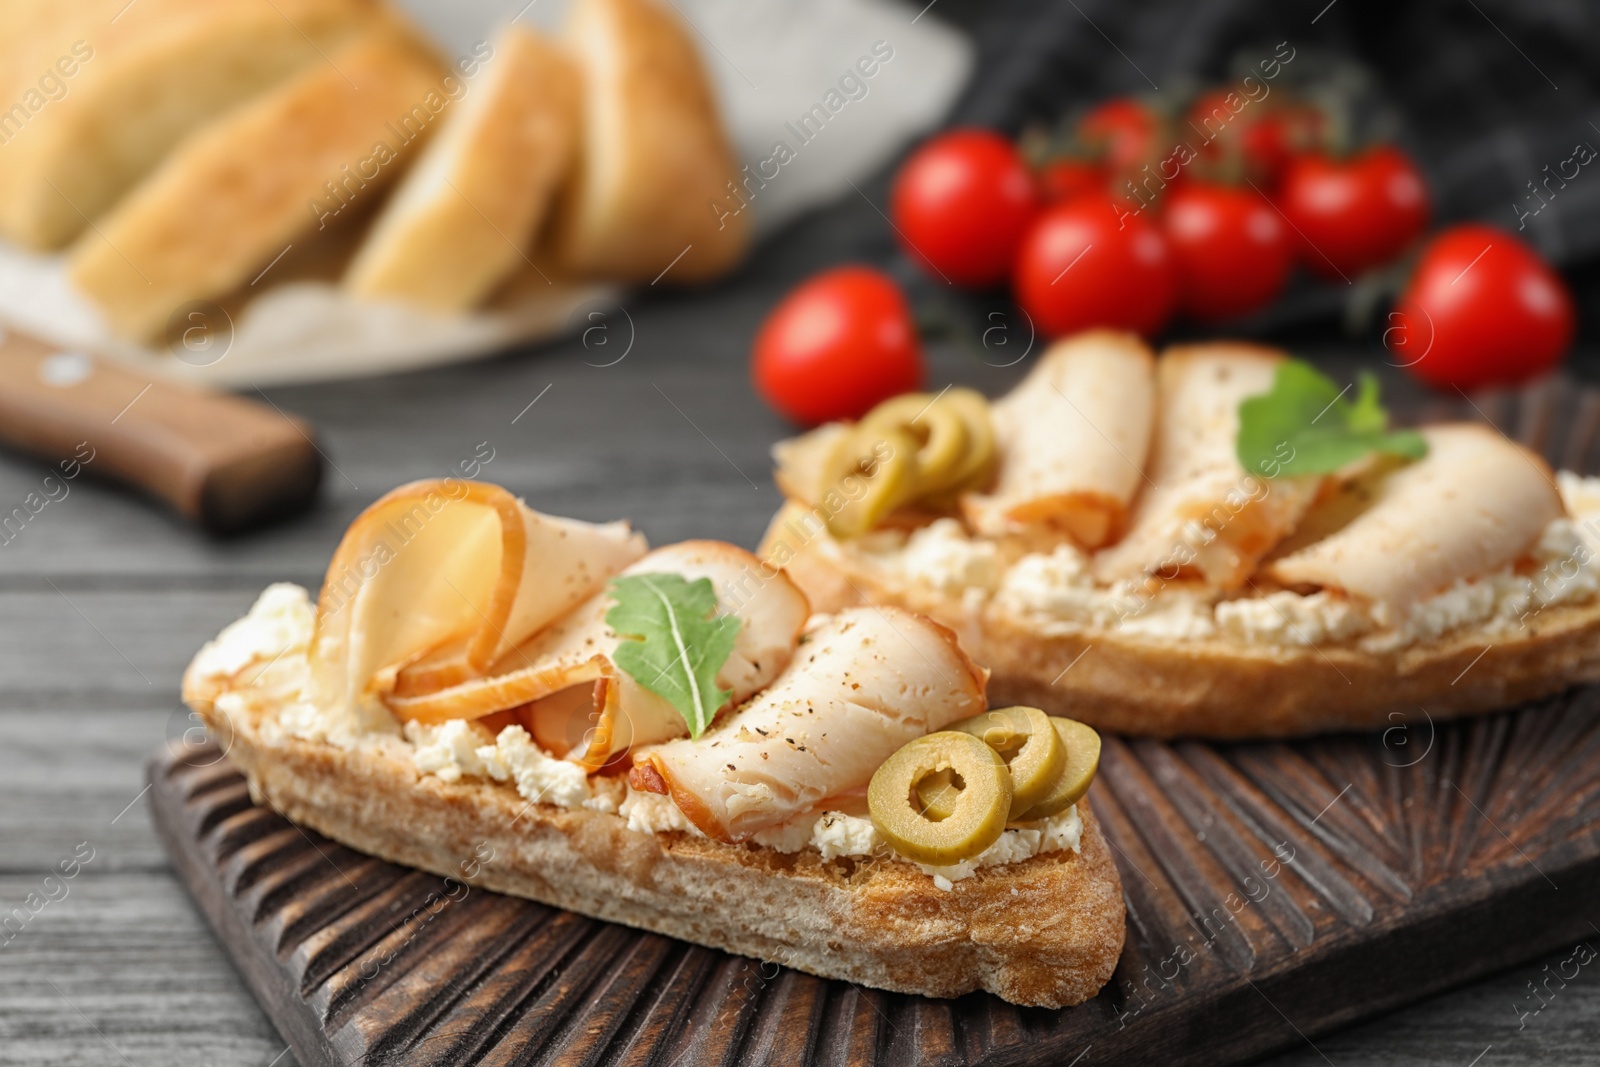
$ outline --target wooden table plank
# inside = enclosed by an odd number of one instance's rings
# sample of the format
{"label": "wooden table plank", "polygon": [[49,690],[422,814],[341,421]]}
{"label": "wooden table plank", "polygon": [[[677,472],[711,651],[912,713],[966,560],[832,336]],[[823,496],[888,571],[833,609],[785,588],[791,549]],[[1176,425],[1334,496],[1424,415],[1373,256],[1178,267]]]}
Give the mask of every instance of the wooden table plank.
{"label": "wooden table plank", "polygon": [[174,705],[182,671],[196,650],[224,624],[246,611],[260,589],[254,585],[225,591],[132,589],[86,590],[63,584],[56,589],[0,593],[0,646],[8,650],[0,659],[0,691],[18,694],[74,694],[131,693],[145,706]]}
{"label": "wooden table plank", "polygon": [[[117,872],[157,872],[169,870],[169,863],[154,834],[144,796],[143,760],[169,736],[181,737],[190,724],[170,703],[157,708],[95,707],[62,701],[57,708],[0,711],[0,830],[0,870],[7,874],[46,873],[84,841],[95,851],[89,867],[98,878]],[[17,902],[0,896],[0,913]]]}
{"label": "wooden table plank", "polygon": [[[97,858],[52,893],[56,896],[0,952],[0,1065],[35,1067],[97,1067],[101,1065],[170,1065],[174,1067],[264,1067],[285,1048],[170,873],[123,871],[107,877]],[[41,875],[0,874],[0,901],[9,907],[22,903],[29,893],[46,891]],[[291,1053],[278,1060],[276,1067],[295,1063]]]}

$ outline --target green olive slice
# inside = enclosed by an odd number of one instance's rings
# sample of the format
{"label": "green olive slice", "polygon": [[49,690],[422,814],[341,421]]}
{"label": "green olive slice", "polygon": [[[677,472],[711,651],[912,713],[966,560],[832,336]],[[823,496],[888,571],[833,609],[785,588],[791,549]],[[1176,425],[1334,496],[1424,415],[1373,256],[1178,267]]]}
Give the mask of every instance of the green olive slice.
{"label": "green olive slice", "polygon": [[934,399],[935,394],[916,392],[909,392],[896,395],[877,404],[861,418],[859,425],[873,424],[882,427],[900,428],[909,423]]}
{"label": "green olive slice", "polygon": [[902,430],[858,426],[847,434],[837,447],[830,462],[830,474],[824,483],[828,488],[818,503],[828,514],[827,527],[836,538],[851,538],[869,532],[885,517],[911,499],[916,489],[916,441]]}
{"label": "green olive slice", "polygon": [[982,489],[990,479],[999,459],[996,438],[988,400],[975,390],[963,388],[949,390],[941,402],[959,413],[967,432],[967,451],[952,483],[953,488],[959,490]]}
{"label": "green olive slice", "polygon": [[1063,744],[1066,756],[1064,769],[1051,790],[1020,816],[1018,821],[1030,821],[1056,815],[1082,798],[1087,791],[1097,771],[1101,748],[1101,739],[1095,730],[1075,720],[1051,716],[1050,721]]}
{"label": "green olive slice", "polygon": [[948,729],[960,731],[979,738],[995,750],[1009,768],[1013,782],[1013,803],[1010,817],[1015,818],[1050,793],[1065,767],[1065,750],[1047,715],[1039,709],[1022,706],[1014,706],[989,711],[951,724]]}
{"label": "green olive slice", "polygon": [[948,818],[953,812],[961,791],[953,769],[946,768],[924,778],[915,786],[916,800],[922,812],[935,821]]}
{"label": "green olive slice", "polygon": [[[998,840],[1006,825],[1012,799],[1011,777],[999,755],[979,739],[964,733],[942,731],[923,736],[906,744],[885,761],[874,774],[868,789],[869,812],[876,830],[900,854],[916,862],[944,866],[976,857]],[[954,772],[950,783],[959,789],[947,815],[938,817],[923,808],[916,798],[918,784],[943,771]]]}
{"label": "green olive slice", "polygon": [[955,506],[963,492],[982,489],[991,481],[998,462],[998,449],[988,401],[975,390],[964,389],[950,389],[936,405],[959,417],[965,429],[966,448],[960,462],[936,488],[923,481],[919,493],[920,502],[929,510],[946,510]]}
{"label": "green olive slice", "polygon": [[917,493],[918,497],[945,489],[964,463],[968,452],[968,430],[961,414],[935,394],[909,393],[886,400],[862,418],[860,425],[878,430],[901,429],[920,443],[917,452]]}

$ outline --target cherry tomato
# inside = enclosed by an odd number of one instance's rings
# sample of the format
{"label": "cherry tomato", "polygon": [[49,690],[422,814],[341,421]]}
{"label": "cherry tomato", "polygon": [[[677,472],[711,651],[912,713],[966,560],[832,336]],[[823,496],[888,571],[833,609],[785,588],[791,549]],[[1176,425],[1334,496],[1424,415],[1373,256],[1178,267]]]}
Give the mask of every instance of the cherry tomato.
{"label": "cherry tomato", "polygon": [[1239,131],[1256,122],[1260,111],[1248,98],[1232,90],[1215,89],[1204,92],[1194,99],[1185,117],[1191,132],[1203,141],[1198,152],[1203,156],[1216,158],[1224,153],[1222,149],[1236,145]]}
{"label": "cherry tomato", "polygon": [[1244,131],[1242,145],[1247,173],[1264,190],[1272,191],[1278,187],[1294,156],[1321,142],[1324,137],[1325,122],[1322,113],[1310,107],[1289,106],[1270,111]]}
{"label": "cherry tomato", "polygon": [[1085,114],[1079,122],[1076,132],[1079,140],[1098,151],[1109,171],[1115,174],[1137,171],[1145,164],[1153,161],[1164,146],[1161,142],[1161,133],[1164,125],[1162,117],[1141,101],[1133,98],[1115,98],[1102,103]]}
{"label": "cherry tomato", "polygon": [[1573,297],[1563,279],[1529,246],[1505,230],[1481,224],[1461,224],[1442,231],[1426,245],[1383,339],[1396,360],[1429,384],[1470,390],[1493,384],[1512,384],[1532,378],[1558,363],[1572,342],[1576,317]]}
{"label": "cherry tomato", "polygon": [[954,284],[985,288],[1003,282],[1038,203],[1032,175],[1013,142],[986,130],[957,130],[929,140],[908,159],[897,175],[891,195],[891,216],[906,252]]}
{"label": "cherry tomato", "polygon": [[1393,146],[1379,145],[1347,161],[1337,161],[1317,152],[1298,157],[1289,164],[1279,195],[1281,208],[1305,240],[1302,259],[1315,272],[1329,278],[1351,279],[1368,269],[1392,262],[1425,228],[1429,214],[1428,194],[1421,173],[1405,155]]}
{"label": "cherry tomato", "polygon": [[1179,282],[1180,309],[1196,319],[1211,321],[1243,316],[1268,304],[1283,288],[1293,264],[1294,246],[1289,229],[1271,203],[1252,189],[1192,181],[1170,192],[1162,223],[1172,254]]}
{"label": "cherry tomato", "polygon": [[1105,170],[1097,164],[1075,159],[1057,159],[1046,164],[1039,172],[1038,185],[1043,200],[1049,203],[1062,202],[1086,193],[1104,192],[1108,185],[1108,176]]}
{"label": "cherry tomato", "polygon": [[1231,90],[1215,90],[1198,96],[1188,112],[1188,126],[1204,140],[1198,152],[1209,174],[1237,179],[1240,173],[1266,192],[1275,189],[1295,152],[1309,149],[1321,136],[1322,121],[1320,111],[1297,103],[1279,104],[1249,98]]}
{"label": "cherry tomato", "polygon": [[758,333],[754,344],[752,372],[757,391],[773,408],[795,422],[809,425],[837,419],[858,417],[886,398],[918,388],[923,378],[923,359],[916,331],[905,297],[890,276],[866,266],[845,266],[819,273],[793,290],[771,312]]}
{"label": "cherry tomato", "polygon": [[1047,209],[1036,221],[1022,244],[1013,277],[1014,295],[1040,332],[1053,337],[1093,327],[1122,328],[1150,336],[1160,330],[1172,313],[1176,299],[1176,276],[1171,254],[1159,227],[1142,214],[1136,214],[1106,194],[1087,195]]}

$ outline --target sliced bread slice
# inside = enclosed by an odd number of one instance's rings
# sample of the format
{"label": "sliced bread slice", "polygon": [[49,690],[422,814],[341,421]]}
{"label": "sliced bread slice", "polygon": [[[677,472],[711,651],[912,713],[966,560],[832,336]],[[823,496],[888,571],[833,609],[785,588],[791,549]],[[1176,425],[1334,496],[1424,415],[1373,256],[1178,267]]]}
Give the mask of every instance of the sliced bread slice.
{"label": "sliced bread slice", "polygon": [[486,66],[385,206],[345,277],[345,288],[358,297],[377,300],[402,300],[444,313],[464,311],[482,302],[501,281],[526,262],[558,188],[572,164],[578,139],[579,71],[558,46],[531,30],[513,25],[498,36]]}
{"label": "sliced bread slice", "polygon": [[704,280],[723,273],[737,262],[749,241],[748,212],[720,218],[717,207],[740,170],[725,135],[711,87],[695,44],[677,16],[652,0],[576,0],[566,35],[585,72],[582,155],[557,221],[554,243],[557,259],[574,273],[631,281],[679,283]]}

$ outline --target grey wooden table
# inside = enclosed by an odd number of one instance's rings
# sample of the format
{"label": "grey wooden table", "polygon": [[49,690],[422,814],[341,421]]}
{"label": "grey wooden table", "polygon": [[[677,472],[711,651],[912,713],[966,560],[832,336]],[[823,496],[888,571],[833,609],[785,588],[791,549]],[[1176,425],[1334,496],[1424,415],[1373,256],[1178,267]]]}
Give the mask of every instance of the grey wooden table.
{"label": "grey wooden table", "polygon": [[[769,482],[766,448],[786,427],[756,400],[748,384],[745,355],[760,317],[786,285],[810,270],[848,256],[883,257],[882,226],[870,206],[857,202],[774,241],[758,266],[720,290],[638,297],[600,333],[475,365],[390,379],[270,392],[276,404],[314,420],[332,463],[319,507],[291,524],[229,542],[211,542],[118,490],[80,480],[0,550],[0,918],[31,901],[38,913],[0,928],[0,1064],[285,1067],[294,1062],[178,885],[154,836],[141,786],[144,760],[159,743],[192,727],[175,697],[182,666],[203,641],[245,610],[264,583],[282,578],[314,586],[343,528],[368,501],[401,481],[448,472],[485,442],[494,454],[481,476],[522,492],[535,508],[592,519],[631,516],[655,543],[708,535],[753,546],[778,499]],[[1564,952],[1355,1029],[1324,1036],[1275,1062],[1285,1065],[1593,1063],[1600,1024],[1600,972],[1588,967],[1531,1016],[1528,982],[1543,980]],[[1027,338],[990,334],[990,347],[935,346],[932,385],[960,381],[996,393],[1028,366],[1011,366]],[[39,485],[42,467],[0,457],[0,513]]]}

